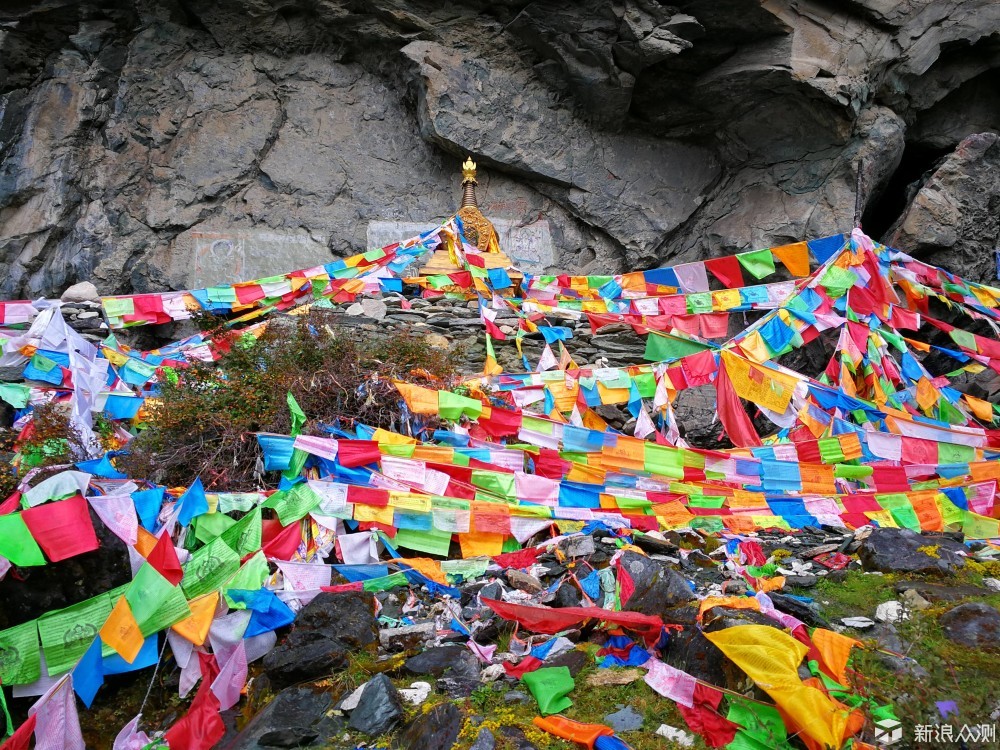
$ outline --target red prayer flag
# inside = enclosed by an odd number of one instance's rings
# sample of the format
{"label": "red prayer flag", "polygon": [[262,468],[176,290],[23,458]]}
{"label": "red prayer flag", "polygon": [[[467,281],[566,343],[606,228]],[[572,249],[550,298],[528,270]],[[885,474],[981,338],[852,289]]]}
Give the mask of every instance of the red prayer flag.
{"label": "red prayer flag", "polygon": [[744,287],[744,281],[740,264],[736,256],[730,254],[730,256],[708,259],[704,261],[706,269],[722,282],[723,285],[730,289]]}
{"label": "red prayer flag", "polygon": [[302,539],[301,522],[297,521],[283,528],[278,520],[262,520],[262,548],[266,557],[286,561],[291,559],[298,547]]}
{"label": "red prayer flag", "polygon": [[28,718],[0,747],[0,750],[29,750],[29,745],[34,732],[37,720],[36,714],[32,714]]}
{"label": "red prayer flag", "polygon": [[717,393],[717,408],[719,416],[727,434],[736,447],[754,447],[763,445],[751,420],[737,394],[732,384],[725,366],[720,364],[715,382]]}
{"label": "red prayer flag", "polygon": [[517,665],[513,665],[509,662],[503,662],[503,666],[506,673],[509,677],[513,677],[519,679],[525,674],[536,670],[542,666],[544,662],[536,657],[529,655],[522,659]]}
{"label": "red prayer flag", "polygon": [[361,466],[377,462],[381,456],[378,443],[374,441],[358,440],[338,440],[337,460],[342,466],[349,468]]}
{"label": "red prayer flag", "polygon": [[183,572],[173,544],[169,535],[164,532],[160,536],[157,542],[147,557],[147,561],[172,585],[177,586],[183,578]]}
{"label": "red prayer flag", "polygon": [[[225,726],[220,714],[220,702],[211,689],[212,680],[205,677],[191,706],[187,713],[167,731],[164,737],[172,750],[209,750],[225,736]],[[202,664],[204,677],[204,664]]]}
{"label": "red prayer flag", "polygon": [[648,645],[655,645],[660,638],[663,622],[660,617],[636,612],[618,612],[596,607],[570,607],[554,609],[548,607],[520,605],[489,599],[483,599],[483,603],[504,619],[517,621],[521,626],[538,633],[554,634],[571,628],[590,618],[612,623],[640,634]]}
{"label": "red prayer flag", "polygon": [[65,500],[49,503],[24,510],[21,515],[30,532],[51,562],[56,562],[98,549],[99,545],[90,516],[88,503],[82,496],[78,494]]}

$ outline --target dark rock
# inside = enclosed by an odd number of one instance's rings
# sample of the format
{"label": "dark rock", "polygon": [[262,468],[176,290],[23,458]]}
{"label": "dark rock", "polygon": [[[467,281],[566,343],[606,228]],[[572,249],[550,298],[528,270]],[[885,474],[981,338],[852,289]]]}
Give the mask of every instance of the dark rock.
{"label": "dark rock", "polygon": [[705,632],[714,632],[746,624],[762,625],[778,629],[782,627],[778,622],[758,611],[746,609],[733,609],[722,606],[717,606],[706,609],[702,616],[702,621]]}
{"label": "dark rock", "polygon": [[462,727],[464,713],[453,703],[448,702],[437,705],[427,713],[422,714],[401,732],[393,742],[392,747],[398,750],[450,750],[455,744]]}
{"label": "dark rock", "polygon": [[526,693],[519,690],[512,690],[503,694],[503,703],[529,703],[532,701],[532,697]]}
{"label": "dark rock", "polygon": [[318,738],[318,734],[312,731],[296,729],[282,729],[270,731],[260,737],[258,744],[263,747],[290,748],[300,748],[309,746]]}
{"label": "dark rock", "polygon": [[629,573],[636,590],[624,605],[623,609],[654,615],[662,615],[665,610],[685,603],[695,598],[686,580],[678,573],[660,562],[633,552],[625,552],[619,559],[619,564]]}
{"label": "dark rock", "polygon": [[830,628],[830,623],[819,612],[817,607],[806,604],[793,597],[783,594],[772,592],[769,596],[775,608],[798,619],[812,627]]}
{"label": "dark rock", "polygon": [[228,743],[221,746],[219,750],[256,750],[261,746],[284,747],[303,747],[317,737],[330,737],[343,730],[344,723],[341,718],[330,713],[335,703],[334,696],[327,692],[307,687],[290,687],[278,693],[264,709],[257,713],[239,734]]}
{"label": "dark rock", "polygon": [[612,728],[617,733],[634,731],[642,729],[644,723],[644,719],[642,715],[636,712],[632,706],[619,707],[619,710],[604,717],[604,722]]}
{"label": "dark rock", "polygon": [[263,660],[263,667],[274,684],[279,687],[328,675],[345,666],[351,653],[361,650],[372,650],[378,643],[379,634],[374,614],[374,600],[370,593],[351,592],[346,594],[322,593],[310,602],[298,615],[293,629]]}
{"label": "dark rock", "polygon": [[886,239],[892,246],[906,248],[909,253],[925,261],[953,269],[967,279],[990,284],[995,283],[996,273],[993,253],[1000,230],[1000,222],[995,209],[1000,197],[1000,136],[994,132],[969,135],[967,131],[961,134],[964,139],[916,192],[905,212],[890,230]]}
{"label": "dark rock", "polygon": [[[932,536],[922,535],[908,529],[877,528],[861,544],[858,553],[864,569],[884,572],[921,573],[952,573],[964,566],[965,558],[957,553],[966,551],[964,545],[946,536],[938,535]],[[935,548],[934,556],[919,548]]]}
{"label": "dark rock", "polygon": [[818,578],[816,575],[807,574],[805,575],[792,575],[784,577],[787,586],[803,588],[808,588],[816,585]]}
{"label": "dark rock", "polygon": [[459,646],[442,646],[428,649],[422,653],[408,659],[405,664],[405,669],[410,673],[416,675],[431,675],[439,678],[467,657],[471,657],[475,663],[475,656],[466,648]]}
{"label": "dark rock", "polygon": [[379,674],[367,683],[356,708],[350,713],[349,728],[363,733],[369,736],[378,736],[391,730],[402,720],[404,713],[402,704],[398,692],[385,674]]}
{"label": "dark rock", "polygon": [[697,620],[698,611],[695,606],[672,609],[664,621],[683,626],[683,630],[671,633],[664,655],[664,660],[669,664],[711,684],[722,685],[726,684],[727,674],[724,667],[728,661],[721,651],[704,636]]}
{"label": "dark rock", "polygon": [[495,750],[496,746],[496,739],[490,730],[484,727],[479,730],[474,743],[470,746],[469,750]]}
{"label": "dark rock", "polygon": [[961,604],[940,616],[939,621],[947,638],[959,644],[971,648],[994,649],[1000,648],[1000,613],[994,608],[982,603],[976,602]]}
{"label": "dark rock", "polygon": [[993,592],[986,588],[968,585],[939,584],[923,581],[899,581],[893,588],[898,595],[907,590],[914,590],[922,597],[929,602],[956,601],[967,598],[990,596]]}
{"label": "dark rock", "polygon": [[514,569],[506,570],[505,575],[510,585],[519,590],[531,594],[535,594],[541,592],[544,588],[540,581],[534,577],[518,570]]}
{"label": "dark rock", "polygon": [[576,607],[582,605],[582,599],[580,590],[576,585],[568,581],[564,581],[555,591],[553,600],[546,602],[548,606],[559,608],[564,607]]}
{"label": "dark rock", "polygon": [[544,667],[559,667],[564,666],[569,669],[571,676],[575,676],[592,662],[583,651],[574,649],[558,655],[545,661]]}
{"label": "dark rock", "polygon": [[429,649],[407,660],[405,664],[405,670],[414,675],[430,675],[437,678],[436,688],[454,698],[467,697],[480,683],[480,663],[467,647],[456,645],[449,645]]}

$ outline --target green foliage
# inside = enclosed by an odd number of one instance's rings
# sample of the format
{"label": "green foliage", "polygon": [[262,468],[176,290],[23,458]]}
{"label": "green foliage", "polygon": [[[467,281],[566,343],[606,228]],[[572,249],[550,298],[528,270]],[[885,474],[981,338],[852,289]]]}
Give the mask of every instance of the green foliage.
{"label": "green foliage", "polygon": [[[953,725],[956,733],[963,724],[976,725],[991,722],[990,715],[996,708],[996,680],[1000,673],[1000,651],[966,648],[947,639],[937,619],[962,601],[936,603],[924,611],[911,611],[908,619],[894,625],[903,646],[902,659],[881,649],[875,640],[866,637],[865,630],[859,633],[868,648],[854,651],[851,666],[857,691],[883,704],[891,703],[904,729],[908,747],[930,750],[941,743],[916,741],[914,726],[942,723]],[[821,580],[815,588],[795,592],[817,598],[825,615],[833,621],[846,616],[873,616],[878,604],[898,598],[893,588],[899,576],[867,574],[852,570],[843,581]],[[958,585],[982,585],[982,574],[964,570],[942,582]],[[955,700],[959,713],[942,720],[936,703]],[[996,607],[1000,604],[1000,594],[970,598]],[[983,746],[971,742],[968,747],[975,748]]]}
{"label": "green foliage", "polygon": [[199,475],[207,487],[219,487],[231,492],[258,488],[262,481],[256,469],[258,450],[252,432],[290,433],[291,421],[285,395],[291,392],[309,419],[304,432],[317,435],[320,423],[350,426],[357,422],[388,429],[399,429],[399,395],[390,382],[394,379],[440,382],[454,374],[448,354],[428,347],[420,337],[404,333],[359,336],[354,330],[336,327],[334,313],[315,309],[304,316],[273,318],[260,338],[233,332],[223,343],[230,351],[216,363],[197,363],[165,376],[160,397],[146,402],[150,413],[148,426],[130,445],[131,455],[119,460],[119,468],[133,477],[142,477],[173,486],[187,485]]}

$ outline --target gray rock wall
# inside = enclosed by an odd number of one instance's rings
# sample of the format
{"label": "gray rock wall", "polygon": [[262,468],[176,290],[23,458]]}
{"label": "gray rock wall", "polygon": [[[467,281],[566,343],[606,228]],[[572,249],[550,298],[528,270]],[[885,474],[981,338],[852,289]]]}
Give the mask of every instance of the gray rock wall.
{"label": "gray rock wall", "polygon": [[[363,250],[370,221],[432,222],[449,216],[459,203],[458,164],[470,152],[485,166],[479,198],[488,215],[526,226],[545,218],[557,251],[552,269],[590,273],[630,270],[843,231],[854,223],[858,163],[863,164],[860,204],[905,249],[934,249],[934,261],[991,280],[997,224],[979,220],[990,204],[950,195],[965,188],[964,169],[979,183],[997,183],[995,156],[970,161],[963,145],[931,180],[936,163],[907,163],[913,146],[944,155],[970,135],[997,130],[1000,6],[987,0],[862,0],[849,4],[755,0],[692,0],[667,6],[652,0],[433,3],[416,0],[219,0],[208,4],[175,0],[15,1],[0,8],[0,297],[55,295],[79,280],[92,280],[104,294],[183,287],[259,277]],[[917,217],[930,191],[954,207],[946,222],[955,239],[934,245]],[[898,217],[904,186],[892,178],[904,170],[928,173],[907,193],[914,202]]]}

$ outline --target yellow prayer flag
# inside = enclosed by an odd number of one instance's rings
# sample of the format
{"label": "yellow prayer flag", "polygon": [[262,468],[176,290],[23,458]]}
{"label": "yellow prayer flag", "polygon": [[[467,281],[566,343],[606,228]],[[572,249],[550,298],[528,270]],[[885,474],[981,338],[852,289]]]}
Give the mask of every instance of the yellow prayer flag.
{"label": "yellow prayer flag", "polygon": [[141,650],[144,640],[138,624],[124,595],[119,598],[100,631],[101,640],[107,645],[113,649],[129,664],[133,663]]}
{"label": "yellow prayer flag", "polygon": [[758,366],[728,350],[723,350],[721,354],[724,365],[736,392],[740,397],[783,415],[787,409],[797,382],[795,378],[771,369]]}
{"label": "yellow prayer flag", "polygon": [[192,614],[172,626],[173,630],[196,646],[202,645],[206,640],[216,611],[220,596],[217,590],[188,602]]}

